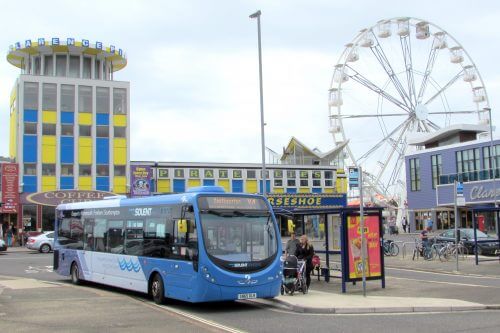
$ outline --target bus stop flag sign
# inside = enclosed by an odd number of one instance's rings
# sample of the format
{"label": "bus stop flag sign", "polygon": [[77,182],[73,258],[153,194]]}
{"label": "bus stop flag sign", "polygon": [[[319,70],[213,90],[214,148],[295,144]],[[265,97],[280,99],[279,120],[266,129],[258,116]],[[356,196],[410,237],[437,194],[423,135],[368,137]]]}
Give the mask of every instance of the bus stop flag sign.
{"label": "bus stop flag sign", "polygon": [[349,173],[348,177],[349,181],[349,186],[350,188],[359,187],[359,169],[356,167],[349,167]]}

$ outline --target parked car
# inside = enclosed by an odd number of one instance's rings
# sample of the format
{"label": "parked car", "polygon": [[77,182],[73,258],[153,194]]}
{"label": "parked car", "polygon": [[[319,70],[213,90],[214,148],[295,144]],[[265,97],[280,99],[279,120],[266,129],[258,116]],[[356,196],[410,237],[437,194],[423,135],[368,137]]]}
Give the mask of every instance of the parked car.
{"label": "parked car", "polygon": [[54,232],[52,231],[48,231],[50,232],[45,232],[37,236],[31,237],[28,238],[26,245],[26,247],[33,250],[37,250],[43,253],[48,253],[53,249],[54,245]]}
{"label": "parked car", "polygon": [[[497,238],[486,234],[479,230],[477,230],[478,250],[478,255],[486,255],[488,254],[493,255],[498,253],[499,248],[499,244]],[[460,233],[460,237],[462,241],[467,249],[469,254],[475,254],[474,248],[475,244],[474,235],[474,229],[470,228],[459,228]],[[455,233],[454,229],[450,229],[436,236],[436,242],[455,242]]]}
{"label": "parked car", "polygon": [[4,240],[0,238],[0,251],[5,251],[7,250],[7,246]]}
{"label": "parked car", "polygon": [[42,234],[42,232],[36,231],[27,231],[23,233],[23,244],[27,244],[27,242],[29,237],[34,237]]}

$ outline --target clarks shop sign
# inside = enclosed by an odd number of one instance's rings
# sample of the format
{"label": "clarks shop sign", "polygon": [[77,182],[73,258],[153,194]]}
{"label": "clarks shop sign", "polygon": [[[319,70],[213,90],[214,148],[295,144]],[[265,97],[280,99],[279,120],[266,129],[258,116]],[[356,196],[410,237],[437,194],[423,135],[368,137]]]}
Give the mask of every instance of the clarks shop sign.
{"label": "clarks shop sign", "polygon": [[62,190],[58,191],[53,191],[34,193],[26,197],[27,201],[37,204],[49,206],[56,206],[60,204],[69,203],[90,201],[101,200],[106,197],[112,196],[116,196],[116,194],[110,192],[100,191],[92,191],[70,190]]}
{"label": "clarks shop sign", "polygon": [[474,186],[471,188],[470,195],[470,199],[473,200],[494,200],[495,196],[500,195],[500,188],[496,189],[489,189],[485,188],[482,186]]}

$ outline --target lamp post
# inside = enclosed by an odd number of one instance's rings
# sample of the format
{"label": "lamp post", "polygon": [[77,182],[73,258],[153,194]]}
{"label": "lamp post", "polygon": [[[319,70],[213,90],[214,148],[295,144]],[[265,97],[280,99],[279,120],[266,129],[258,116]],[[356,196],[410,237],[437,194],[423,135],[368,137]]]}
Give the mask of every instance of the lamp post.
{"label": "lamp post", "polygon": [[[491,161],[490,166],[492,169],[494,191],[494,207],[497,208],[497,194],[496,173],[497,169],[496,162],[496,149],[494,149],[493,140],[493,128],[492,121],[491,108],[487,107],[489,108],[484,108],[483,110],[488,112],[489,119],[488,120],[489,124],[490,136],[490,155]],[[499,232],[498,212],[495,210],[494,215],[495,219],[495,227],[497,231],[498,234]]]}
{"label": "lamp post", "polygon": [[257,18],[258,34],[258,43],[259,65],[259,72],[260,94],[260,105],[261,121],[261,125],[262,161],[262,194],[266,195],[267,178],[266,175],[265,150],[265,142],[264,125],[265,127],[264,118],[263,95],[262,65],[261,44],[261,30],[260,21],[261,11],[259,10],[249,16],[252,19]]}

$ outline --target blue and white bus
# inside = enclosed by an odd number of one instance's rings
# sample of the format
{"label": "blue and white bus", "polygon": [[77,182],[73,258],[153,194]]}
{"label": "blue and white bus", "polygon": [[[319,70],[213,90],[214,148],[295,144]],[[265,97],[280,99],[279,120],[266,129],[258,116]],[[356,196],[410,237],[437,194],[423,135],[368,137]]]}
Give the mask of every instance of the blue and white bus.
{"label": "blue and white bus", "polygon": [[112,198],[99,201],[62,204],[57,207],[56,235],[54,257],[54,269],[59,274],[71,277],[73,283],[77,284],[84,280],[151,294],[156,303],[163,303],[167,297],[190,302],[200,302],[274,297],[279,294],[281,282],[281,243],[279,230],[271,207],[264,196],[228,193],[219,187],[199,187],[186,193],[138,198]]}

